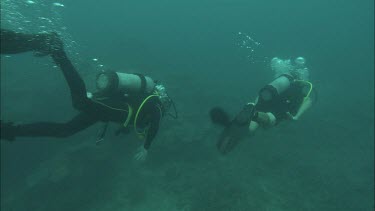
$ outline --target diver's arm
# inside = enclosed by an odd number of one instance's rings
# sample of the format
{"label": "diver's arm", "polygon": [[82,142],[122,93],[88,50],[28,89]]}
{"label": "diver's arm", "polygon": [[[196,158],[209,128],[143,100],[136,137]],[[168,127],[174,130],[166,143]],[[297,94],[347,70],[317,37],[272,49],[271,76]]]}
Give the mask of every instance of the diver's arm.
{"label": "diver's arm", "polygon": [[[310,98],[310,94],[312,90],[312,83],[308,81],[297,81],[295,82],[302,82],[303,86],[301,88],[301,94],[305,95],[304,96],[303,100],[296,113],[294,116],[289,113],[289,112],[287,113],[293,121],[294,120],[298,120],[305,112],[307,110],[312,106],[312,99]],[[307,87],[310,89],[303,89]]]}
{"label": "diver's arm", "polygon": [[156,124],[156,122],[151,124],[151,125],[148,131],[144,145],[144,147],[147,151],[150,148],[151,144],[155,137],[158,131],[159,127],[159,121],[158,119]]}
{"label": "diver's arm", "polygon": [[146,139],[144,145],[140,147],[134,157],[134,159],[138,161],[145,161],[148,153],[148,149],[150,148],[151,143],[154,139],[156,135],[159,128],[159,124],[161,116],[161,114],[160,109],[155,106],[156,107],[152,109],[150,114],[151,116],[151,121],[146,135]]}
{"label": "diver's arm", "polygon": [[150,126],[147,132],[146,139],[144,144],[144,148],[147,150],[150,148],[151,144],[155,137],[159,129],[159,127],[161,116],[161,112],[160,110],[156,105],[153,110],[151,115],[152,115],[151,119]]}
{"label": "diver's arm", "polygon": [[311,107],[312,103],[312,101],[310,97],[306,97],[299,108],[295,116],[293,116],[289,113],[290,114],[292,119],[294,120],[298,120],[306,110],[307,110]]}

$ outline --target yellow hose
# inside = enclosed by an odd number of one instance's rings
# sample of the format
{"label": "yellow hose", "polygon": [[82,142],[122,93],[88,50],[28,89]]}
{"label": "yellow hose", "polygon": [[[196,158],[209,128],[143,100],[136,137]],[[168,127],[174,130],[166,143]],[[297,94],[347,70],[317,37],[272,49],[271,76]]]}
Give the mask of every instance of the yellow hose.
{"label": "yellow hose", "polygon": [[295,80],[295,81],[304,83],[309,85],[310,87],[310,88],[307,94],[304,98],[305,101],[310,95],[313,87],[313,86],[311,82],[303,80]]}
{"label": "yellow hose", "polygon": [[137,111],[135,116],[134,123],[134,128],[137,135],[142,139],[146,136],[146,132],[145,132],[147,129],[145,131],[141,132],[140,133],[137,129],[137,122],[139,114],[142,109],[142,108],[144,105],[150,98],[155,97],[160,97],[157,95],[151,95],[149,96],[142,102]]}

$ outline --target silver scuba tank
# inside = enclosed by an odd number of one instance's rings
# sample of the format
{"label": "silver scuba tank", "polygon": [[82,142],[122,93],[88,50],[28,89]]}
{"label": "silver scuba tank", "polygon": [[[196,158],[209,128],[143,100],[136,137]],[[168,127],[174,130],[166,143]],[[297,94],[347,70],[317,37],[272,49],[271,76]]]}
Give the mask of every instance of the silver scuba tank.
{"label": "silver scuba tank", "polygon": [[102,92],[120,92],[126,94],[134,94],[147,93],[151,94],[153,92],[156,85],[155,81],[151,78],[147,76],[144,76],[140,74],[135,74],[123,73],[111,71],[105,71],[107,72],[102,72],[97,75],[96,85],[98,90]]}
{"label": "silver scuba tank", "polygon": [[287,90],[290,86],[293,80],[293,77],[289,75],[285,74],[282,75],[278,77],[270,83],[260,90],[259,94],[259,98],[263,100],[264,101],[271,101],[275,97],[281,94]]}

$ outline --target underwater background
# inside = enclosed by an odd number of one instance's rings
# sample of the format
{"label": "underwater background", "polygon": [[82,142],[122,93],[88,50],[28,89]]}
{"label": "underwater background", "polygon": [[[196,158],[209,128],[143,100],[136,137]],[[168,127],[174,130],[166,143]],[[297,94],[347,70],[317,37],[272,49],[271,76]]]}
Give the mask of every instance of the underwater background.
{"label": "underwater background", "polygon": [[[132,134],[125,136],[113,136],[117,126],[112,123],[104,141],[99,145],[94,144],[102,124],[98,124],[69,138],[18,138],[13,142],[1,141],[1,211],[82,211],[154,211],[289,211],[314,210],[369,211],[374,209],[374,0],[332,0],[300,1],[292,0],[193,0],[189,1],[145,0],[110,0],[106,1],[72,0],[55,1],[41,0],[1,0],[1,27],[29,33],[57,31],[64,41],[66,50],[86,83],[88,90],[95,91],[95,75],[103,69],[146,74],[162,82],[175,102],[179,113],[179,119],[164,118],[158,135],[152,145],[146,163],[136,163],[133,158],[135,151],[142,143]],[[310,72],[310,78],[317,92],[316,100],[312,108],[297,122],[287,122],[265,131],[260,131],[254,136],[243,142],[233,151],[225,156],[219,154],[215,145],[220,129],[210,122],[208,112],[211,107],[219,105],[235,115],[245,103],[254,100],[260,88],[271,81],[273,77],[269,62],[275,56],[285,59],[305,56]],[[35,57],[31,52],[17,55],[1,55],[1,119],[21,123],[40,121],[66,122],[78,112],[72,108],[69,91],[60,70],[56,68],[49,57]]]}

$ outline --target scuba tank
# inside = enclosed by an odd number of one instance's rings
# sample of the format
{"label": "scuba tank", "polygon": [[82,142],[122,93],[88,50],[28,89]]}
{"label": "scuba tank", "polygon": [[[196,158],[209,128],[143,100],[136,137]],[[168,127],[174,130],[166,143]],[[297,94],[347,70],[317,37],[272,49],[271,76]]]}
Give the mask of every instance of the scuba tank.
{"label": "scuba tank", "polygon": [[[143,139],[147,134],[148,126],[145,128],[139,128],[139,117],[144,111],[144,107],[149,103],[154,103],[156,98],[160,103],[158,102],[154,105],[160,110],[160,119],[165,113],[177,119],[177,112],[174,104],[168,95],[164,86],[158,83],[151,78],[140,74],[121,73],[112,71],[107,71],[105,72],[100,72],[97,76],[96,81],[96,85],[99,92],[104,95],[114,93],[119,93],[122,95],[127,96],[131,95],[132,97],[136,96],[139,101],[140,105],[134,108],[128,103],[124,102],[128,107],[124,109],[111,107],[101,102],[93,101],[112,109],[123,111],[128,113],[127,117],[121,127],[117,130],[116,134],[126,131],[130,123],[132,124],[137,135]],[[100,143],[103,139],[107,129],[107,125],[104,125],[103,130],[99,133],[97,143]],[[172,105],[175,111],[174,116],[167,112]],[[92,94],[88,94],[88,98],[92,98]]]}
{"label": "scuba tank", "polygon": [[107,72],[102,72],[97,75],[96,85],[98,90],[103,93],[119,92],[126,94],[141,94],[146,93],[150,94],[153,92],[156,85],[155,81],[150,77],[139,74],[134,74],[122,73],[111,71],[105,71]]}
{"label": "scuba tank", "polygon": [[287,74],[283,74],[277,78],[260,90],[259,94],[259,98],[263,101],[268,102],[272,100],[287,90],[290,86],[294,79],[293,77]]}

